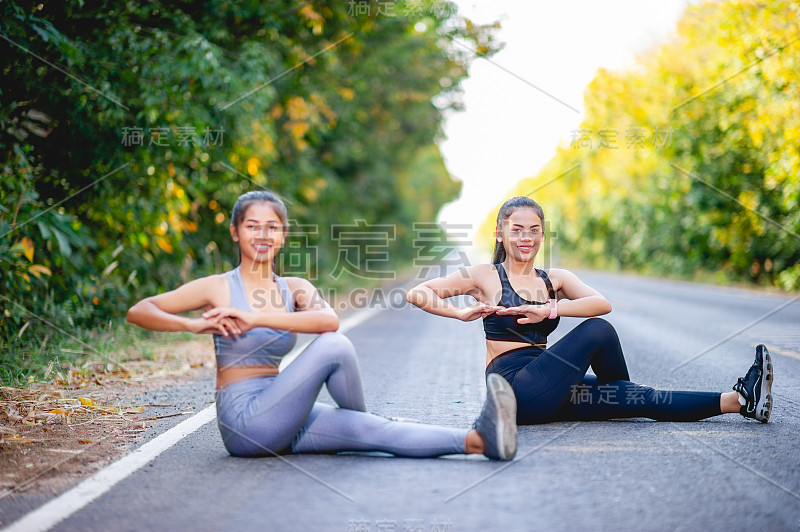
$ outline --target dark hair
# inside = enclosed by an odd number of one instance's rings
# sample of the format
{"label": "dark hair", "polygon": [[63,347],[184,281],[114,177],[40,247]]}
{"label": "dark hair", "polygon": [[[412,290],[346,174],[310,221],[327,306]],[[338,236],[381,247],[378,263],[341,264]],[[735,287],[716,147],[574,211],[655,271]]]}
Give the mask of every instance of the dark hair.
{"label": "dark hair", "polygon": [[[249,206],[255,203],[262,202],[267,202],[271,204],[273,209],[277,215],[286,230],[287,224],[287,210],[284,201],[280,196],[273,192],[265,190],[256,190],[245,193],[239,196],[232,209],[230,225],[236,228],[242,223],[244,216]],[[241,263],[241,252],[239,249],[239,263]]]}
{"label": "dark hair", "polygon": [[[506,201],[501,207],[498,213],[497,218],[496,229],[502,229],[504,220],[505,222],[517,208],[530,208],[534,209],[541,220],[542,224],[542,231],[544,231],[545,218],[543,210],[541,206],[533,200],[525,196],[517,196]],[[502,263],[506,257],[506,253],[503,242],[495,241],[495,246],[492,261],[493,264]]]}

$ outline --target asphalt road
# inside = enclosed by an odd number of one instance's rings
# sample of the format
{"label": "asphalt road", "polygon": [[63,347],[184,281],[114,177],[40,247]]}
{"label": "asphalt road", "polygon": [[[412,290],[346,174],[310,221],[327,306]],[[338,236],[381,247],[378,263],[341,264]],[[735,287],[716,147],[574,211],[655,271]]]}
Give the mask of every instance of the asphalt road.
{"label": "asphalt road", "polygon": [[[775,370],[775,405],[770,423],[765,425],[732,414],[694,423],[667,423],[644,420],[568,423],[520,427],[518,457],[511,463],[491,462],[483,458],[458,456],[435,459],[402,459],[378,455],[300,456],[252,459],[232,458],[226,453],[214,423],[208,423],[53,529],[62,531],[237,530],[445,531],[470,530],[800,530],[800,300],[750,291],[606,274],[583,274],[583,278],[606,295],[615,307],[607,319],[617,327],[634,381],[665,389],[728,391],[751,363],[756,342],[770,345]],[[457,427],[467,427],[479,411],[485,392],[483,381],[484,350],[480,321],[467,324],[432,316],[410,307],[382,311],[347,333],[358,349],[369,411]],[[555,341],[580,321],[566,318],[550,340]],[[208,389],[196,396],[208,399]]]}

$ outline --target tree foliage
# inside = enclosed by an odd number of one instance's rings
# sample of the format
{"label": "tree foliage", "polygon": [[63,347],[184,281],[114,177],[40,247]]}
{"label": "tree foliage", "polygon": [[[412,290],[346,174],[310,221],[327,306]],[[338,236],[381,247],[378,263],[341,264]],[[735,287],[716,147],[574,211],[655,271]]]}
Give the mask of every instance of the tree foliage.
{"label": "tree foliage", "polygon": [[[689,7],[679,22],[675,38],[639,58],[636,67],[620,73],[601,69],[585,91],[585,120],[537,176],[521,181],[512,194],[524,194],[541,187],[534,195],[544,206],[561,253],[594,266],[633,269],[650,273],[690,275],[699,270],[719,272],[720,280],[749,281],[792,289],[800,289],[800,82],[800,9],[795,2],[783,0],[766,3],[746,0],[731,2],[711,2]],[[494,218],[484,223],[484,234],[493,227]]]}
{"label": "tree foliage", "polygon": [[[458,16],[452,4],[415,3],[418,9],[385,14],[374,1],[367,13],[353,13],[353,2],[305,1],[106,2],[87,1],[46,3],[14,1],[0,3],[3,82],[0,88],[0,148],[2,172],[0,191],[0,351],[12,345],[36,343],[54,330],[35,317],[47,313],[60,328],[91,327],[120,316],[132,300],[235,265],[236,255],[228,233],[229,210],[238,194],[257,188],[271,188],[287,198],[294,229],[298,244],[316,253],[302,255],[291,271],[332,283],[324,274],[337,262],[337,243],[331,238],[331,224],[400,224],[387,250],[397,262],[411,257],[414,220],[432,221],[441,206],[457,196],[461,186],[448,175],[435,143],[441,134],[442,112],[459,106],[459,81],[466,77],[469,58],[452,41],[460,38],[489,55],[496,49],[491,26],[477,26]],[[20,329],[33,322],[21,341]]]}

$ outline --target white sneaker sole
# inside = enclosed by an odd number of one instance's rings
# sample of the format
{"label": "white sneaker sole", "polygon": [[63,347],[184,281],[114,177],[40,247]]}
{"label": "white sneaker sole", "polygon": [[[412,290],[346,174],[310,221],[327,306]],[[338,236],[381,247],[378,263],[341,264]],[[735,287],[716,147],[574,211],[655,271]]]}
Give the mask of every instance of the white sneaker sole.
{"label": "white sneaker sole", "polygon": [[756,406],[755,419],[763,423],[767,423],[771,414],[772,404],[771,388],[773,380],[773,370],[770,356],[766,347],[763,348],[763,363],[766,369],[763,373],[760,388],[760,400]]}
{"label": "white sneaker sole", "polygon": [[503,377],[495,373],[491,373],[487,378],[487,394],[493,404],[497,414],[496,435],[499,456],[501,460],[512,460],[516,453],[517,441],[517,428],[516,421],[517,401],[512,387]]}

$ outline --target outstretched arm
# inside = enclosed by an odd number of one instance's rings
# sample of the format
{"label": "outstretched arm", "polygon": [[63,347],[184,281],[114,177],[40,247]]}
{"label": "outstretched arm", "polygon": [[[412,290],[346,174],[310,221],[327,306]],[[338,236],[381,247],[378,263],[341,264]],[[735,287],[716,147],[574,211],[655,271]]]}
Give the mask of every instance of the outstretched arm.
{"label": "outstretched arm", "polygon": [[[573,273],[567,270],[559,269],[550,270],[550,276],[558,295],[564,296],[557,302],[557,315],[573,317],[594,317],[609,313],[612,309],[609,301],[596,290],[587,285]],[[523,315],[516,321],[521,324],[541,322],[549,317],[551,310],[551,305],[555,304],[551,302],[546,305],[525,305],[505,308],[497,311],[497,315]]]}
{"label": "outstretched arm", "polygon": [[[459,319],[463,321],[471,321],[491,314],[499,308],[481,302],[482,294],[476,278],[480,273],[476,267],[467,267],[446,276],[426,281],[409,290],[405,299],[410,303],[429,313],[441,316]],[[459,295],[468,295],[477,299],[476,303],[465,308],[460,308],[445,299]]]}
{"label": "outstretched arm", "polygon": [[127,314],[127,321],[142,328],[157,331],[186,331],[201,334],[220,334],[225,335],[237,333],[235,323],[230,319],[208,320],[204,318],[190,318],[179,314],[212,305],[208,295],[219,291],[221,281],[218,276],[211,276],[189,282],[174,290],[143,299],[131,307]]}
{"label": "outstretched arm", "polygon": [[268,313],[247,311],[231,307],[217,307],[203,313],[203,318],[210,320],[217,320],[226,318],[233,319],[237,327],[235,334],[244,333],[256,327],[266,327],[302,333],[320,333],[337,331],[339,324],[338,317],[334,311],[322,297],[312,283],[304,279],[295,277],[286,279],[294,300],[294,305],[297,312],[272,312]]}

